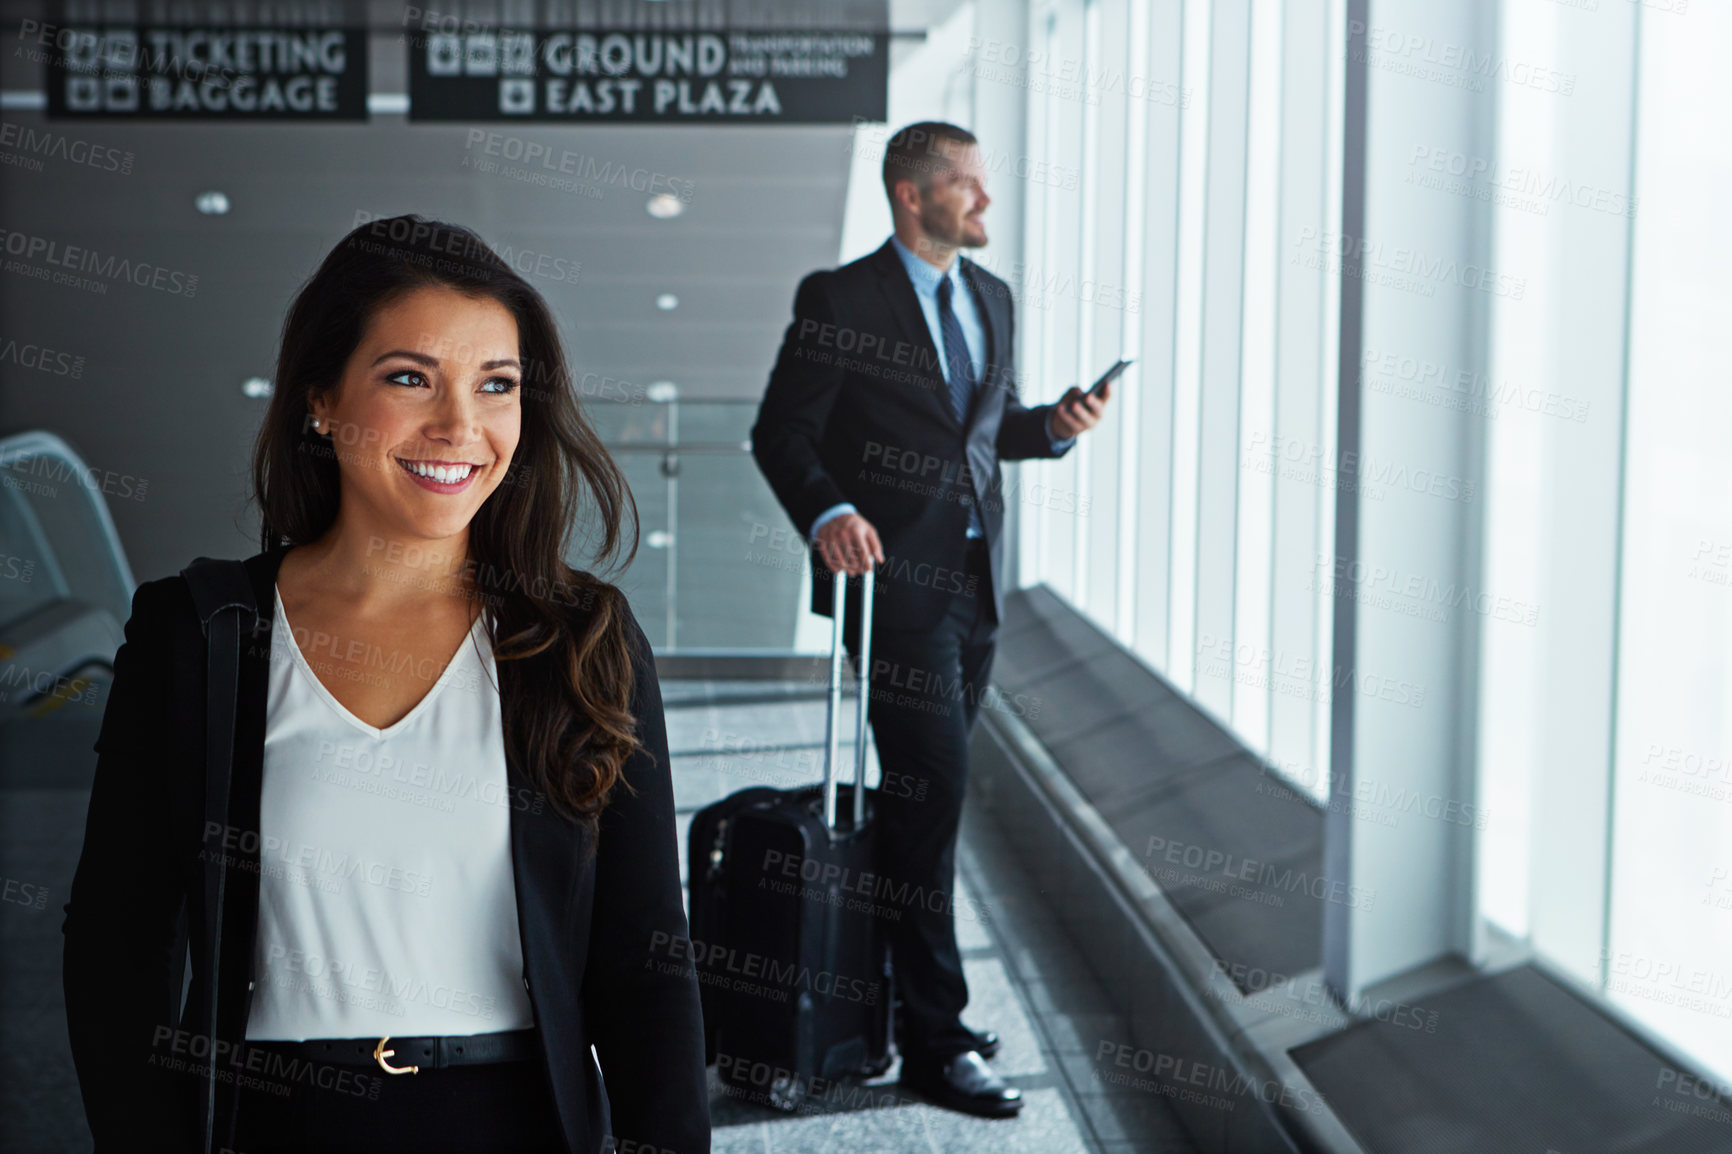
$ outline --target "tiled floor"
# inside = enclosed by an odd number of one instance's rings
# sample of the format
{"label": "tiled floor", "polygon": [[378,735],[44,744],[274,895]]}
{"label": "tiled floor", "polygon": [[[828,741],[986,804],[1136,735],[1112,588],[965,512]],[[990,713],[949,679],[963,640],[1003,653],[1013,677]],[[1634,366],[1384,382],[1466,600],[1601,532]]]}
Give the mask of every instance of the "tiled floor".
{"label": "tiled floor", "polygon": [[[711,1073],[715,1154],[780,1154],[840,1150],[853,1154],[989,1150],[996,1154],[1179,1154],[1193,1150],[1163,1099],[1096,1080],[1095,1054],[1102,1043],[1129,1041],[1126,1023],[1112,1011],[1082,955],[1060,929],[1034,881],[990,821],[966,810],[958,856],[958,909],[983,909],[985,917],[957,921],[970,995],[966,1024],[999,1032],[1003,1046],[992,1066],[1023,1091],[1024,1107],[1016,1119],[988,1120],[944,1110],[898,1091],[896,1065],[853,1102],[788,1115],[730,1098]],[[682,842],[693,811],[754,783],[789,787],[821,779],[824,726],[823,686],[801,683],[665,681],[663,687]],[[877,780],[876,753],[868,746],[868,784]],[[843,732],[852,734],[853,708],[849,702]]]}

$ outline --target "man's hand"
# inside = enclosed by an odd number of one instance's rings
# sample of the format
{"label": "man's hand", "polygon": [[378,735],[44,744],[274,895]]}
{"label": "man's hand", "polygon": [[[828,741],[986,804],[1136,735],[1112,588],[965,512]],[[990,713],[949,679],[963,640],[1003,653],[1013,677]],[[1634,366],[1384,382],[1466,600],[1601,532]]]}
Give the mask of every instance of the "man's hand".
{"label": "man's hand", "polygon": [[1103,388],[1099,397],[1090,396],[1085,390],[1073,385],[1060,400],[1053,412],[1051,420],[1052,431],[1055,437],[1061,440],[1075,436],[1093,427],[1101,418],[1115,382],[1108,382]]}
{"label": "man's hand", "polygon": [[826,565],[832,572],[855,576],[862,574],[874,563],[883,563],[884,555],[876,530],[864,517],[853,513],[843,513],[825,522],[818,532],[817,539],[820,553]]}

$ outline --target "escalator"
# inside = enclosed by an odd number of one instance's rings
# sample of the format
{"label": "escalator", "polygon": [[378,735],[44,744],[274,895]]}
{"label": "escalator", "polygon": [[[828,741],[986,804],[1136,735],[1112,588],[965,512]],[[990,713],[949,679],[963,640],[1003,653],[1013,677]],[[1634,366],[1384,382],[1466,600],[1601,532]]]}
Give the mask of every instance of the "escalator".
{"label": "escalator", "polygon": [[93,746],[100,724],[115,653],[122,641],[134,582],[107,509],[82,460],[58,436],[34,431],[0,440],[0,787],[88,788],[95,761]]}
{"label": "escalator", "polygon": [[88,1150],[91,1146],[67,1039],[61,979],[63,909],[81,848],[99,730],[135,583],[104,501],[79,455],[57,437],[40,431],[0,438],[0,873],[4,878],[0,916],[0,1147],[8,1152]]}

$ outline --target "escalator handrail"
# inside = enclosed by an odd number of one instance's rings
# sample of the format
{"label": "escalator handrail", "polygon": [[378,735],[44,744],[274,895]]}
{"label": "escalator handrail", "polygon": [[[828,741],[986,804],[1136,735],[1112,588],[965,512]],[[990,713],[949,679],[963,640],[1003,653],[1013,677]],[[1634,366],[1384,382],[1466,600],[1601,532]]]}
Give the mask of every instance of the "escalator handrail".
{"label": "escalator handrail", "polygon": [[[31,430],[0,438],[0,469],[9,468],[18,462],[41,457],[55,458],[76,470],[79,476],[87,475],[88,467],[79,455],[59,436],[43,430]],[[114,569],[120,579],[125,598],[122,609],[128,606],[137,586],[106,503],[87,485],[79,485],[93,511]]]}

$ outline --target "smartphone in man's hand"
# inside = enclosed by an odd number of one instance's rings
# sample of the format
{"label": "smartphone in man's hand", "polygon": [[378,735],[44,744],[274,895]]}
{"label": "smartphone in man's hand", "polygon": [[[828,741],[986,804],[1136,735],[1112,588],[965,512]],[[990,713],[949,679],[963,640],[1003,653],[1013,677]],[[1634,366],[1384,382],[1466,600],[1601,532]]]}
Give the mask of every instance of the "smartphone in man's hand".
{"label": "smartphone in man's hand", "polygon": [[1115,380],[1133,363],[1133,359],[1121,359],[1105,372],[1087,391],[1089,396],[1100,397],[1106,385]]}

